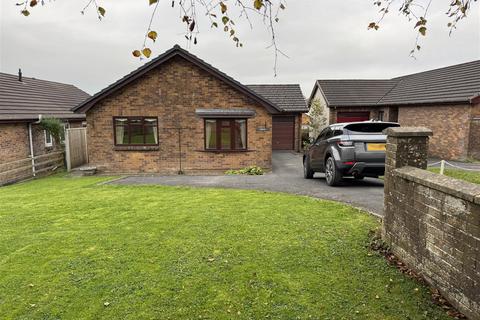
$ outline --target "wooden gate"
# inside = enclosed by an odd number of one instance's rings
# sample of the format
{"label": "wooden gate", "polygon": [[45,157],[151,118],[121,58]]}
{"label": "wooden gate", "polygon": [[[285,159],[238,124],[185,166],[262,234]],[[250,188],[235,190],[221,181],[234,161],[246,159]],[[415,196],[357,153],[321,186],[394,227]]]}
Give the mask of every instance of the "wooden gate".
{"label": "wooden gate", "polygon": [[65,138],[65,153],[67,168],[68,172],[72,169],[88,163],[88,159],[87,140],[86,128],[72,128],[66,129]]}

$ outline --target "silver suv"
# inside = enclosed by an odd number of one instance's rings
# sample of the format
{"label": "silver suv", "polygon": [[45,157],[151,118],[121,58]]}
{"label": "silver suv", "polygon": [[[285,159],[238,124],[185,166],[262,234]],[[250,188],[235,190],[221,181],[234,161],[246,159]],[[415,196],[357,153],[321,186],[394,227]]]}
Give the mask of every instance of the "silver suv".
{"label": "silver suv", "polygon": [[338,185],[344,176],[352,176],[356,179],[362,179],[366,176],[371,177],[383,176],[385,169],[385,158],[386,136],[381,132],[388,127],[398,127],[399,123],[366,121],[362,122],[345,123],[333,124],[324,129],[306,151],[303,157],[304,175],[305,179],[312,179],[315,172],[325,173],[325,177],[328,185],[333,186]]}

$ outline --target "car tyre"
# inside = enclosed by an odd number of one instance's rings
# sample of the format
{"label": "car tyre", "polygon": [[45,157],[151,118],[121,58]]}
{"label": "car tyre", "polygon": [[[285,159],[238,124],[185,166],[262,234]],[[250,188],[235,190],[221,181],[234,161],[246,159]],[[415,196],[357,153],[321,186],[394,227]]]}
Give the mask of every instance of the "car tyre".
{"label": "car tyre", "polygon": [[304,178],[307,179],[312,179],[314,174],[314,172],[311,168],[310,166],[310,162],[308,157],[305,157],[303,162],[304,172]]}
{"label": "car tyre", "polygon": [[330,156],[331,157],[328,157],[325,163],[325,173],[326,183],[330,186],[335,186],[339,184],[339,183],[342,179],[343,178],[341,173],[336,166],[334,158]]}
{"label": "car tyre", "polygon": [[364,178],[364,176],[362,175],[354,175],[354,179],[357,180],[363,180]]}

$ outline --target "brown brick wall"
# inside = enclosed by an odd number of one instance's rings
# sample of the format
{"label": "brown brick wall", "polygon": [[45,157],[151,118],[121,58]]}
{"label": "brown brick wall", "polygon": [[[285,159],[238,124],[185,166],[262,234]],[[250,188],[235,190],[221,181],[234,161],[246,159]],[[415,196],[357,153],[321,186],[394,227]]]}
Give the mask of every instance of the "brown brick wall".
{"label": "brown brick wall", "polygon": [[480,107],[480,103],[478,103],[472,106],[472,113],[470,126],[469,145],[469,149],[468,153],[469,157],[476,159],[480,159]]}
{"label": "brown brick wall", "polygon": [[443,105],[441,106],[413,106],[409,107],[403,106],[399,108],[399,123],[403,126],[422,126],[430,128],[433,132],[433,136],[430,141],[430,156],[448,159],[467,159],[470,122],[470,105]]}
{"label": "brown brick wall", "polygon": [[[271,168],[271,115],[261,106],[215,77],[179,57],[175,57],[97,104],[94,108],[87,112],[89,155],[89,159],[91,164],[106,172],[157,173],[177,173],[179,169],[179,143],[177,127],[182,127],[181,141],[183,170],[187,173],[218,171],[241,168],[251,165],[257,165],[267,169]],[[220,108],[224,109],[241,108],[256,110],[256,116],[247,120],[247,135],[249,152],[227,153],[204,152],[204,121],[195,114],[196,108]],[[159,150],[149,151],[118,151],[114,148],[112,116],[158,116],[159,126]],[[270,131],[256,131],[265,125]]]}
{"label": "brown brick wall", "polygon": [[[0,185],[6,184],[23,180],[32,177],[32,173],[30,153],[30,148],[28,130],[28,123],[16,123],[14,124],[0,124]],[[43,129],[38,125],[32,124],[32,137],[34,153],[35,156],[44,155],[62,150],[62,146],[54,141],[52,147],[45,147],[45,138]],[[51,160],[50,155],[37,160],[37,164]],[[38,165],[37,170],[51,166],[51,162],[44,165]],[[58,167],[62,167],[64,163],[60,160],[55,162]],[[54,154],[53,158],[60,158],[62,157]],[[44,172],[38,175],[44,175],[51,172]]]}
{"label": "brown brick wall", "polygon": [[426,168],[427,159],[428,136],[413,136],[414,130],[403,136],[393,136],[395,130],[391,130],[387,143],[387,168],[385,178],[385,205],[382,234],[396,255],[411,268],[421,274],[430,284],[439,289],[449,301],[472,320],[480,320],[480,186],[478,185],[435,174],[418,168]]}
{"label": "brown brick wall", "polygon": [[30,153],[28,141],[28,124],[24,123],[20,123],[16,124],[0,124],[0,165],[12,161],[22,159],[28,157]]}

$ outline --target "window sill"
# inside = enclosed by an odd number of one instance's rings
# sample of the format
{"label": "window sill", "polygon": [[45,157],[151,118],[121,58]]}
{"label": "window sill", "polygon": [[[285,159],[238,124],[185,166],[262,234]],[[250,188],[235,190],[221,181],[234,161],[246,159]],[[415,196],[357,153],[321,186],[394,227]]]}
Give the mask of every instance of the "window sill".
{"label": "window sill", "polygon": [[115,151],[155,151],[159,150],[159,146],[155,145],[151,146],[114,146],[113,149]]}
{"label": "window sill", "polygon": [[202,150],[194,150],[198,152],[215,153],[241,153],[254,152],[255,150],[248,149],[244,150],[211,150],[206,149]]}

